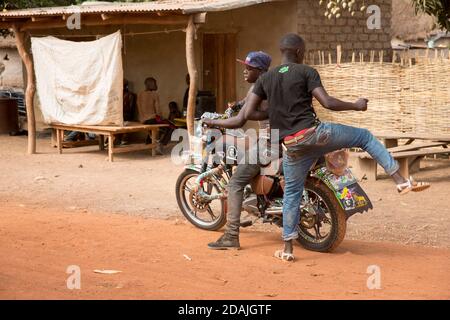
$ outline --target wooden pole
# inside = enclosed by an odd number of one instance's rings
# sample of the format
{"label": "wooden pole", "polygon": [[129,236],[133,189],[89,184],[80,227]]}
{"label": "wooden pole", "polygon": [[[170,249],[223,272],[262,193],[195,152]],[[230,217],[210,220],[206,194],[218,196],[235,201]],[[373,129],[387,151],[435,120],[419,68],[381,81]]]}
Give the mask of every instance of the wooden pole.
{"label": "wooden pole", "polygon": [[342,56],[342,47],[343,46],[339,45],[337,47],[337,65],[340,65],[341,64]]}
{"label": "wooden pole", "polygon": [[26,68],[27,79],[27,83],[25,95],[25,99],[27,115],[28,137],[28,154],[36,154],[36,127],[34,109],[34,97],[36,89],[35,82],[33,66],[33,61],[31,57],[26,48],[25,41],[25,33],[19,31],[18,25],[13,25],[12,28],[16,39],[16,43],[19,54]]}
{"label": "wooden pole", "polygon": [[189,136],[194,136],[194,120],[196,104],[197,86],[197,75],[198,73],[195,61],[195,50],[194,45],[195,31],[194,16],[190,15],[186,31],[186,56],[188,72],[190,77],[190,81],[188,101],[187,112],[187,128]]}

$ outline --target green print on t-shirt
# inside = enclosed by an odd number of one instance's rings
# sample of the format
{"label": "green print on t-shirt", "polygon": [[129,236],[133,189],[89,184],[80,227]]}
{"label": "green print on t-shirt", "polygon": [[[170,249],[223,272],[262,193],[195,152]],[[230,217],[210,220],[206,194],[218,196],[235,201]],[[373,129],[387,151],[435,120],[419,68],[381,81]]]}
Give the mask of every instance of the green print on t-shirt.
{"label": "green print on t-shirt", "polygon": [[283,74],[289,71],[289,66],[285,66],[283,67],[279,70],[280,71],[278,72]]}

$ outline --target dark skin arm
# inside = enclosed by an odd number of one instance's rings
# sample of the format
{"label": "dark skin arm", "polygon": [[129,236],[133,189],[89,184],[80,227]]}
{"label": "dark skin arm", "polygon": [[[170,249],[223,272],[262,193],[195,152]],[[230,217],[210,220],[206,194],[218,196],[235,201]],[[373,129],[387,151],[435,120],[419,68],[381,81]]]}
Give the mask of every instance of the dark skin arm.
{"label": "dark skin arm", "polygon": [[[219,123],[227,125],[234,124],[237,126],[222,126],[226,128],[235,128],[242,127],[247,120],[264,120],[268,119],[267,112],[257,110],[261,110],[260,106],[268,104],[262,98],[252,92],[247,95],[245,107],[241,109],[241,110],[237,117],[225,120],[211,120],[215,125],[220,126]],[[363,98],[359,99],[354,103],[345,102],[330,96],[323,87],[318,87],[312,91],[313,96],[319,101],[324,108],[335,111],[346,111],[350,110],[357,111],[366,111],[367,109],[368,100]]]}
{"label": "dark skin arm", "polygon": [[227,119],[218,119],[216,120],[206,119],[202,121],[209,126],[214,126],[228,129],[232,129],[241,128],[248,120],[252,120],[256,121],[268,119],[268,115],[267,111],[268,107],[267,101],[263,101],[260,108],[255,110],[247,119],[246,116],[246,111],[248,107],[247,102],[244,106],[240,111],[237,116]]}
{"label": "dark skin arm", "polygon": [[[368,100],[362,98],[358,100],[354,103],[345,102],[330,96],[323,87],[318,87],[312,91],[313,96],[319,101],[324,108],[329,109],[335,111],[344,111],[348,110],[361,111],[366,111],[367,109]],[[249,119],[256,110],[261,103],[262,99],[254,93],[250,93],[247,98],[245,119]]]}
{"label": "dark skin arm", "polygon": [[369,100],[363,98],[359,99],[354,103],[342,101],[333,97],[329,95],[323,87],[318,87],[312,91],[312,94],[319,102],[324,108],[334,111],[350,111],[348,110],[357,111],[367,111],[367,105]]}

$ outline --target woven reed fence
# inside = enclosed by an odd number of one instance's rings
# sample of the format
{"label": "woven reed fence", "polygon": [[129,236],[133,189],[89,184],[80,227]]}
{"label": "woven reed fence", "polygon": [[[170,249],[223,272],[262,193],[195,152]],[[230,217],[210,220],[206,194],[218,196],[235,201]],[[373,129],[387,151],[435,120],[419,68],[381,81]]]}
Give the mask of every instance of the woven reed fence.
{"label": "woven reed fence", "polygon": [[329,94],[343,100],[354,101],[361,97],[370,99],[368,112],[332,112],[321,107],[318,102],[314,101],[315,110],[322,121],[328,121],[356,126],[370,129],[376,132],[423,133],[441,135],[450,135],[450,53],[438,52],[426,53],[426,57],[406,52],[399,54],[394,53],[393,62],[382,62],[386,58],[382,52],[371,52],[368,60],[361,54],[353,54],[351,62],[345,63],[340,62],[341,53],[338,47],[335,63],[330,54],[317,53],[315,58],[310,53],[307,60],[319,71],[324,85]]}

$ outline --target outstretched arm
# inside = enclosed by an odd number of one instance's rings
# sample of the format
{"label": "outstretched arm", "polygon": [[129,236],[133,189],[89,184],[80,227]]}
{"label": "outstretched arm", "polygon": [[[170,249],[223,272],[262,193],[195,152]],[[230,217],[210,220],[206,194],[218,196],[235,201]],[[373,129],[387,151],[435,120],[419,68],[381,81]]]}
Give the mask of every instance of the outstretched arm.
{"label": "outstretched arm", "polygon": [[324,108],[335,111],[346,111],[350,110],[359,111],[367,111],[367,105],[369,100],[362,98],[358,99],[355,103],[346,102],[333,97],[329,96],[325,89],[322,87],[316,87],[312,92],[312,94],[319,102]]}
{"label": "outstretched arm", "polygon": [[244,106],[239,112],[237,116],[229,118],[230,119],[215,119],[217,120],[209,119],[204,119],[203,122],[209,126],[224,128],[229,129],[233,129],[242,127],[245,123],[246,121],[244,117],[245,111],[245,104]]}
{"label": "outstretched arm", "polygon": [[[252,120],[256,121],[268,119],[268,103],[252,93],[252,89],[250,89],[245,99],[244,98],[245,103],[244,105],[236,117],[234,117],[227,119],[218,119],[214,120],[210,119],[204,119],[203,122],[209,126],[214,126],[223,128],[232,129],[240,128],[245,125],[248,120]],[[253,96],[258,98],[257,102],[249,98]],[[249,111],[250,103],[253,103],[251,112]]]}
{"label": "outstretched arm", "polygon": [[268,119],[268,114],[266,110],[268,109],[262,107],[268,103],[265,101],[263,101],[261,110],[256,110],[250,115],[248,119],[246,117],[246,109],[247,109],[246,105],[241,109],[237,116],[227,119],[215,119],[217,120],[207,119],[203,120],[208,126],[212,126],[230,129],[242,128],[248,120],[252,120],[256,121]]}

